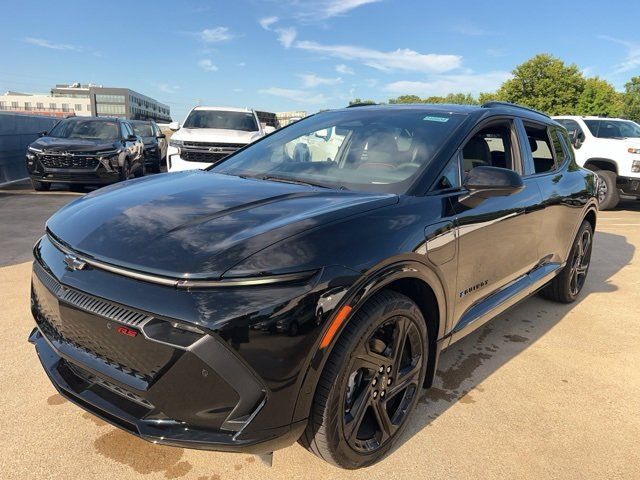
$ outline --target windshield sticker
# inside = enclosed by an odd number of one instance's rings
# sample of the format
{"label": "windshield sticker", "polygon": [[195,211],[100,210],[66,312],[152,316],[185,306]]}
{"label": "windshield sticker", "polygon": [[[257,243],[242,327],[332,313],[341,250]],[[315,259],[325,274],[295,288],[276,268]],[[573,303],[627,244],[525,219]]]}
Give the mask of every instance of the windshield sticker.
{"label": "windshield sticker", "polygon": [[427,116],[423,118],[423,121],[442,122],[441,123],[447,122],[449,119],[448,117],[441,117],[431,116]]}

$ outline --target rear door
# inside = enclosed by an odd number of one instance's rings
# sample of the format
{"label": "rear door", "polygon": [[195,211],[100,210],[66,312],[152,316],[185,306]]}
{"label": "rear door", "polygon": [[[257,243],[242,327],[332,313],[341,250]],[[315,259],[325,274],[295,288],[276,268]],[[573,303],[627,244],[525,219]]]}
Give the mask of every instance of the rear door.
{"label": "rear door", "polygon": [[[453,332],[461,332],[477,320],[478,307],[484,302],[491,302],[490,296],[500,291],[526,274],[539,262],[538,238],[540,234],[541,220],[537,213],[541,207],[541,196],[536,180],[524,178],[524,189],[512,195],[486,198],[474,207],[464,201],[469,192],[463,190],[460,195],[452,197],[456,218],[459,251],[456,302],[453,323]],[[524,169],[517,128],[513,118],[501,118],[484,124],[470,136],[459,152],[464,176],[471,168],[484,165],[511,169],[522,175]]]}

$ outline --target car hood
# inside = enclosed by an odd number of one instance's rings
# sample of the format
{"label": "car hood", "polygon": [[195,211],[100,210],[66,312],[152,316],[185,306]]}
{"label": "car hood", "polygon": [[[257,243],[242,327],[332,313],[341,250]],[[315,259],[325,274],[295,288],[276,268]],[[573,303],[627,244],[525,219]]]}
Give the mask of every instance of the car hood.
{"label": "car hood", "polygon": [[172,139],[183,141],[195,141],[223,143],[250,143],[261,137],[260,133],[256,131],[251,132],[235,130],[198,128],[181,128],[179,131],[173,134]]}
{"label": "car hood", "polygon": [[33,142],[30,146],[35,148],[44,150],[48,152],[72,151],[94,151],[107,150],[115,148],[117,141],[75,139],[47,137],[43,137]]}
{"label": "car hood", "polygon": [[66,206],[47,221],[47,229],[60,241],[77,251],[108,263],[144,272],[171,277],[190,278],[219,278],[231,267],[258,251],[293,235],[341,218],[397,202],[398,197],[390,194],[374,194],[325,189],[286,183],[248,179],[196,170],[148,177],[107,187],[87,195]]}

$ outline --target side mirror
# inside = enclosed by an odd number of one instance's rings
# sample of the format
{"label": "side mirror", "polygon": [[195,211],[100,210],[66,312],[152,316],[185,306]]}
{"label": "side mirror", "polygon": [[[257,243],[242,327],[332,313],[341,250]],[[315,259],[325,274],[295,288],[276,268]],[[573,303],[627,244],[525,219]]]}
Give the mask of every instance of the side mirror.
{"label": "side mirror", "polygon": [[324,140],[328,140],[330,136],[330,130],[328,129],[324,129],[314,132],[314,136],[315,136]]}
{"label": "side mirror", "polygon": [[179,122],[175,121],[169,124],[169,129],[173,131],[176,131],[180,129],[180,125]]}
{"label": "side mirror", "polygon": [[46,131],[41,131],[39,132],[38,133],[39,137],[41,137],[46,136],[48,132]]}
{"label": "side mirror", "polygon": [[469,171],[463,182],[463,187],[470,193],[460,201],[464,204],[471,207],[476,206],[487,198],[501,196],[506,196],[511,195],[520,191],[524,188],[522,177],[517,173],[510,169],[487,166],[478,166]]}
{"label": "side mirror", "polygon": [[159,133],[157,136],[158,139],[162,139],[166,138],[166,135],[163,133]]}
{"label": "side mirror", "polygon": [[128,141],[136,142],[138,139],[138,138],[135,134],[133,135],[129,135],[127,138]]}

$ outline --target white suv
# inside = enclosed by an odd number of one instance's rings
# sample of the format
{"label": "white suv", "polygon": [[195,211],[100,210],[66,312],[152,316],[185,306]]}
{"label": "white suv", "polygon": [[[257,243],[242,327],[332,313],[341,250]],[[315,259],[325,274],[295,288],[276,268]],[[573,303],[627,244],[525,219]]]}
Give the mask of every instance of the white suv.
{"label": "white suv", "polygon": [[176,122],[172,122],[169,127],[176,132],[170,138],[167,154],[167,166],[169,171],[177,171],[195,169],[202,169],[217,163],[230,154],[250,143],[272,132],[275,128],[261,124],[255,111],[241,108],[213,107],[199,107],[192,108],[182,126]]}
{"label": "white suv", "polygon": [[573,144],[578,164],[597,173],[601,180],[599,192],[601,210],[613,209],[618,203],[621,194],[635,197],[640,199],[640,125],[629,120],[597,117],[563,116],[552,117],[567,129]]}

